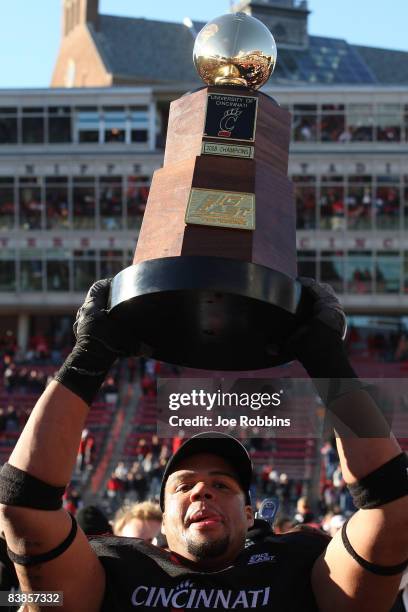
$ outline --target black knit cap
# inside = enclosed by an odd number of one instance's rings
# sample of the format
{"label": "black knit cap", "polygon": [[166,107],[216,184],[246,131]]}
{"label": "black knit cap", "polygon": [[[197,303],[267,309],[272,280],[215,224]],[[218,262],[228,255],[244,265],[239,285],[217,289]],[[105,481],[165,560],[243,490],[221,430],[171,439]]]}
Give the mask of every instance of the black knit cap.
{"label": "black knit cap", "polygon": [[164,501],[165,485],[170,474],[177,470],[178,464],[184,459],[200,453],[214,454],[223,458],[232,466],[237,476],[237,480],[241,486],[244,492],[247,506],[251,504],[250,491],[253,469],[252,463],[249,455],[243,444],[231,435],[217,432],[202,432],[190,438],[172,455],[167,464],[162,478],[160,494],[160,507],[164,512]]}

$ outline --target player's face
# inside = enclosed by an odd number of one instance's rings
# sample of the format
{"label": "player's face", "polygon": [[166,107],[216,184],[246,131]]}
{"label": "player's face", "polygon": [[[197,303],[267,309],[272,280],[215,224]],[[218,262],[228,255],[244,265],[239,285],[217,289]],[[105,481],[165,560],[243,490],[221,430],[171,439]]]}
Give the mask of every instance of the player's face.
{"label": "player's face", "polygon": [[169,476],[165,490],[165,510],[163,518],[163,529],[170,549],[188,559],[210,567],[221,565],[234,559],[242,549],[248,528],[253,524],[253,513],[251,507],[245,504],[245,496],[236,478],[233,467],[222,458],[209,454],[197,454],[180,462],[178,469]]}

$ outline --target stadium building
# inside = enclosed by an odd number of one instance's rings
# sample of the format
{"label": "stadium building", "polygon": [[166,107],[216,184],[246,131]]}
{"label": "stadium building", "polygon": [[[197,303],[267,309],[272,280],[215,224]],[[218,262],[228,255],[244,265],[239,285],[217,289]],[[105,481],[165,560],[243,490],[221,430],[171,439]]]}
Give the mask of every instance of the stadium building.
{"label": "stadium building", "polygon": [[[191,61],[195,34],[205,24],[188,21],[182,24],[99,14],[98,0],[64,0],[60,49],[49,89],[0,90],[0,337],[14,335],[23,351],[33,335],[43,334],[54,343],[69,334],[71,318],[90,284],[96,279],[113,275],[131,263],[153,172],[162,165],[170,101],[202,85]],[[408,136],[408,53],[353,45],[344,40],[308,35],[308,2],[292,0],[243,0],[235,8],[261,19],[271,30],[278,44],[278,61],[273,77],[263,89],[293,114],[289,175],[295,183],[299,273],[330,283],[340,295],[353,321],[361,328],[360,339],[369,333],[395,338],[388,356],[393,359],[398,339],[408,326]]]}

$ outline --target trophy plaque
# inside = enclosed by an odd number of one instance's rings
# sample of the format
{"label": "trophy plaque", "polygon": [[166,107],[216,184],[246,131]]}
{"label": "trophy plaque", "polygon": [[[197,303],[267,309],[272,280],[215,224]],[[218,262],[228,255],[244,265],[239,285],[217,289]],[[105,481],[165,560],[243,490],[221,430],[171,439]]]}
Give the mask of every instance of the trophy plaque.
{"label": "trophy plaque", "polygon": [[297,311],[300,297],[296,267],[295,210],[292,185],[287,176],[290,135],[290,115],[271,98],[257,90],[268,80],[276,62],[276,45],[270,32],[260,21],[243,13],[222,16],[207,24],[197,37],[194,49],[194,63],[206,86],[171,103],[163,168],[155,171],[132,265],[113,278],[111,293],[111,317],[117,317],[135,339],[135,353],[141,341],[144,354],[169,363],[210,370],[250,370],[264,368],[284,363],[279,348],[297,324]]}

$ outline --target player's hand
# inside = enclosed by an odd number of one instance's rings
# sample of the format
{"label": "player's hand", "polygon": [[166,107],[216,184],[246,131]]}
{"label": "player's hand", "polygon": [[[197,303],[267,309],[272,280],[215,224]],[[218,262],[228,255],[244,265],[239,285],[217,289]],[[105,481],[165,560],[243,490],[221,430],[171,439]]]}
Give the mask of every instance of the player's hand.
{"label": "player's hand", "polygon": [[302,363],[308,355],[324,352],[328,350],[332,351],[341,346],[346,335],[347,329],[347,323],[344,311],[332,287],[323,283],[319,283],[311,278],[299,277],[298,281],[302,287],[302,301],[306,305],[307,315],[298,328],[287,341],[284,350],[289,354],[295,355]]}
{"label": "player's hand", "polygon": [[344,310],[331,286],[325,283],[320,283],[311,278],[305,277],[300,277],[296,280],[301,284],[302,290],[306,295],[311,306],[311,318],[309,324],[317,320],[322,322],[326,326],[338,334],[343,341],[347,332],[347,322]]}
{"label": "player's hand", "polygon": [[131,349],[129,333],[125,326],[121,326],[117,321],[110,317],[108,309],[110,288],[112,279],[103,279],[95,282],[89,290],[84,302],[77,312],[76,319],[73,328],[77,343],[82,346],[91,341],[97,341],[100,346],[99,350],[112,354],[113,359],[120,356],[127,356],[134,352],[134,341]]}
{"label": "player's hand", "polygon": [[74,332],[76,339],[75,346],[56,376],[56,380],[72,391],[90,405],[97,394],[106,375],[118,357],[129,355],[135,352],[135,344],[132,336],[125,327],[121,325],[109,315],[108,306],[111,279],[103,279],[93,284],[88,293],[83,304],[78,311],[74,325]]}

